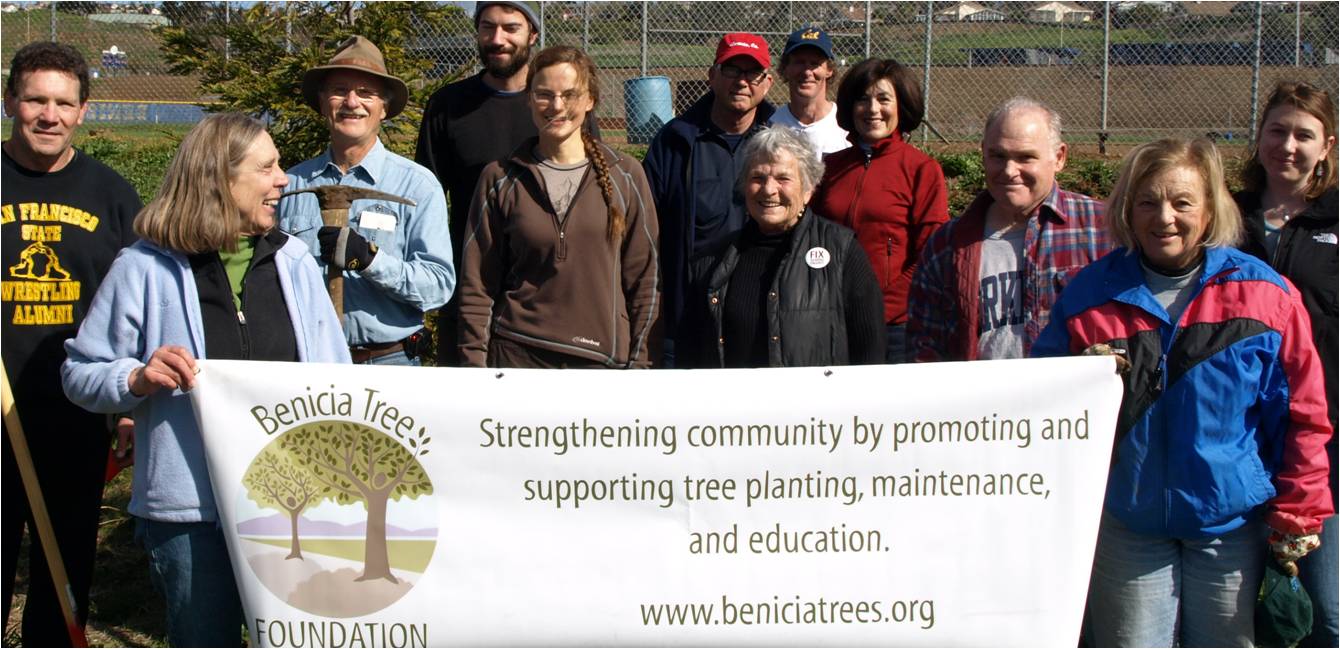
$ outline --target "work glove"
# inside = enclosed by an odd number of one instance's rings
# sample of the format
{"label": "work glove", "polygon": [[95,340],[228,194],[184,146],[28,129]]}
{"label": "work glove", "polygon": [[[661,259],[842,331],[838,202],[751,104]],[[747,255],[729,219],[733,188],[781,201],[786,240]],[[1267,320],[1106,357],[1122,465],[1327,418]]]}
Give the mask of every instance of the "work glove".
{"label": "work glove", "polygon": [[1083,351],[1081,355],[1107,355],[1111,356],[1115,359],[1117,366],[1117,372],[1124,375],[1130,373],[1131,365],[1126,356],[1127,353],[1125,349],[1114,347],[1107,344],[1101,343],[1090,346]]}
{"label": "work glove", "polygon": [[1276,560],[1290,577],[1297,576],[1298,572],[1296,561],[1321,546],[1318,534],[1294,535],[1271,529],[1268,540],[1272,552]]}
{"label": "work glove", "polygon": [[320,250],[320,258],[328,265],[346,270],[361,271],[369,266],[377,252],[376,245],[368,241],[358,232],[347,227],[322,226],[317,233]]}

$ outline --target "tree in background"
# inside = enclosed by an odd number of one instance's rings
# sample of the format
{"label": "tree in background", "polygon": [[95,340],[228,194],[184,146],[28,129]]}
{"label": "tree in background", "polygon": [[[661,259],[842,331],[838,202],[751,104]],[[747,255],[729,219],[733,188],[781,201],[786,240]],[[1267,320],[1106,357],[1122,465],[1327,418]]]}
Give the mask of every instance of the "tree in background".
{"label": "tree in background", "polygon": [[205,106],[209,112],[237,111],[259,116],[269,122],[269,131],[286,165],[319,155],[328,142],[327,126],[317,112],[303,102],[300,82],[305,71],[328,61],[341,41],[353,34],[363,35],[381,48],[390,72],[404,80],[412,92],[403,114],[382,124],[384,140],[389,148],[411,158],[424,104],[431,92],[455,74],[429,86],[423,78],[434,62],[411,51],[417,25],[439,24],[453,18],[460,21],[464,11],[456,5],[421,2],[373,2],[356,5],[346,2],[306,3],[258,3],[231,11],[228,21],[180,22],[156,30],[161,49],[175,74],[200,75],[202,96],[218,98]]}
{"label": "tree in background", "polygon": [[290,518],[290,552],[284,559],[303,559],[298,530],[298,523],[300,515],[323,500],[330,494],[331,488],[321,483],[311,473],[276,446],[267,446],[248,468],[243,477],[243,485],[248,489],[248,497],[260,506],[283,511]]}
{"label": "tree in background", "polygon": [[313,475],[320,483],[329,488],[325,496],[340,504],[362,503],[367,512],[364,552],[364,571],[356,581],[381,579],[399,583],[390,569],[386,516],[389,501],[407,497],[411,499],[432,493],[432,483],[416,458],[428,454],[427,444],[431,440],[424,429],[407,436],[396,433],[409,447],[387,435],[363,425],[349,422],[310,423],[285,434],[280,441],[280,448]]}

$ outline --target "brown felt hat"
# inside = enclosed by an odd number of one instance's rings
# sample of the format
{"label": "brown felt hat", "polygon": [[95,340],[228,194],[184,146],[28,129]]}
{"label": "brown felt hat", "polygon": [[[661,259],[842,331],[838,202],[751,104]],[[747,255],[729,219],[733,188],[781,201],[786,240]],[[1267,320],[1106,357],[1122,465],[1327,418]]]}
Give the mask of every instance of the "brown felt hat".
{"label": "brown felt hat", "polygon": [[302,93],[307,103],[317,112],[321,112],[319,94],[325,75],[333,70],[344,69],[363,72],[378,77],[390,86],[392,99],[387,105],[387,119],[393,118],[402,112],[408,100],[408,88],[402,80],[388,73],[382,53],[377,46],[364,37],[355,35],[350,37],[343,42],[327,64],[309,69],[304,75],[302,82]]}

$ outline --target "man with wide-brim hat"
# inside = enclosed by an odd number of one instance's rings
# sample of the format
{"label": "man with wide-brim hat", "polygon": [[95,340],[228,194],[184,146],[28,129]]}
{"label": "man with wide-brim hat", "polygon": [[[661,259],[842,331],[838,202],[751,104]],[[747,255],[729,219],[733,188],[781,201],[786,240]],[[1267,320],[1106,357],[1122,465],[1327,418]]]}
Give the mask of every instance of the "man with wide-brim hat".
{"label": "man with wide-brim hat", "polygon": [[315,196],[309,193],[284,198],[278,208],[281,228],[304,240],[324,264],[344,269],[344,329],[355,363],[416,365],[424,314],[445,304],[456,285],[448,227],[448,209],[441,185],[429,170],[386,149],[379,137],[382,120],[397,116],[407,103],[407,84],[391,74],[378,47],[362,36],[353,36],[342,43],[328,62],[304,73],[302,88],[305,101],[322,115],[331,133],[327,151],[288,170],[289,190],[331,185],[371,188],[407,199],[414,204],[368,199],[354,200],[347,227],[324,226]]}
{"label": "man with wide-brim hat", "polygon": [[386,119],[394,118],[402,112],[408,100],[408,88],[402,80],[388,73],[382,53],[376,46],[364,37],[355,35],[350,37],[340,44],[339,49],[326,65],[317,66],[307,71],[304,75],[302,85],[302,93],[308,105],[318,112],[323,111],[318,94],[322,83],[331,70],[350,70],[365,73],[380,79],[384,87],[386,106]]}

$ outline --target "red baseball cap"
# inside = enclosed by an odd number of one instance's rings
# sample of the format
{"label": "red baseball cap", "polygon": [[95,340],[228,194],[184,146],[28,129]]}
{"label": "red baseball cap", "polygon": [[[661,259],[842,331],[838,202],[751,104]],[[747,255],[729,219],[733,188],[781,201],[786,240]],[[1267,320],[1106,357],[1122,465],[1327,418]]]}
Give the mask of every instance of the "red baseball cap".
{"label": "red baseball cap", "polygon": [[761,37],[748,33],[728,33],[722,37],[717,47],[715,63],[720,64],[736,56],[745,56],[759,63],[762,68],[770,68],[770,58],[768,42]]}

